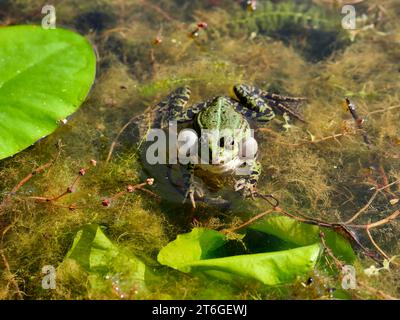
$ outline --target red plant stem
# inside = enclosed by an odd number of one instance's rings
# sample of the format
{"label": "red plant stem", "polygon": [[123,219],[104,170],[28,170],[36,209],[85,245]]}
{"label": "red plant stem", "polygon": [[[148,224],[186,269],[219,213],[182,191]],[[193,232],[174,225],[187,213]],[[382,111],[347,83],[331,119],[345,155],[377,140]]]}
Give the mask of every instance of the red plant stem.
{"label": "red plant stem", "polygon": [[51,161],[37,168],[30,173],[21,180],[11,191],[0,204],[0,213],[3,209],[8,203],[13,195],[31,179],[37,174],[42,172],[51,166],[54,162],[54,160]]}

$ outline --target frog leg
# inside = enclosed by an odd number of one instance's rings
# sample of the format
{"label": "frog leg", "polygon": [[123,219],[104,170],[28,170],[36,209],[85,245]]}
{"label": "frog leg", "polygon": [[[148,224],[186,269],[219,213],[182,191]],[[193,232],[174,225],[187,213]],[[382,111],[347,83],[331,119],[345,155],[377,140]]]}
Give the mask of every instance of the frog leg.
{"label": "frog leg", "polygon": [[[281,113],[285,113],[285,112],[289,115],[298,120],[305,123],[306,122],[301,113],[297,111],[297,106],[305,100],[294,100],[290,101],[290,103],[286,102],[282,102],[279,100],[268,100],[270,106],[274,107],[273,108]],[[289,98],[292,99],[298,99],[296,98]],[[300,99],[304,99],[302,98],[297,98]]]}
{"label": "frog leg", "polygon": [[166,100],[160,103],[158,108],[159,116],[162,120],[163,128],[168,121],[176,121],[180,123],[190,121],[194,118],[197,113],[198,113],[207,106],[206,102],[196,104],[187,109],[185,107],[190,97],[191,92],[189,87],[185,86],[177,89],[171,94],[168,96]]}
{"label": "frog leg", "polygon": [[237,191],[241,193],[244,198],[246,198],[250,197],[254,199],[256,192],[256,186],[260,176],[261,172],[261,165],[258,161],[254,160],[252,162],[243,164],[249,166],[250,174],[247,176],[238,180],[235,184],[235,191]]}
{"label": "frog leg", "polygon": [[307,100],[307,98],[303,97],[293,97],[285,96],[273,93],[267,92],[269,91],[261,90],[260,89],[258,90],[262,93],[260,95],[264,98],[276,101],[285,102],[294,102],[299,104]]}
{"label": "frog leg", "polygon": [[205,197],[204,196],[204,192],[200,184],[195,181],[195,177],[194,173],[195,169],[195,165],[190,163],[189,163],[186,168],[188,172],[183,175],[184,183],[184,187],[186,191],[183,202],[184,204],[186,201],[186,199],[190,199],[193,208],[196,208],[195,199],[194,200],[195,195],[201,198]]}
{"label": "frog leg", "polygon": [[305,121],[301,114],[297,111],[297,107],[307,99],[300,97],[289,97],[271,93],[252,86],[244,85],[235,85],[234,91],[240,102],[248,108],[257,112],[257,115],[250,116],[260,121],[267,121],[272,120],[275,115],[274,111],[278,111],[281,113],[285,112],[304,123]]}
{"label": "frog leg", "polygon": [[233,87],[235,94],[241,103],[236,106],[237,111],[238,111],[248,118],[256,119],[262,121],[268,121],[272,120],[275,116],[275,112],[266,99],[262,97],[262,93],[260,89],[251,86],[243,85],[237,85]]}
{"label": "frog leg", "polygon": [[174,114],[175,120],[177,120],[179,123],[186,122],[193,120],[196,114],[197,114],[202,110],[207,107],[207,102],[204,102],[196,104],[185,110],[182,110]]}
{"label": "frog leg", "polygon": [[180,87],[175,90],[175,91],[168,95],[166,99],[158,104],[155,109],[157,113],[157,119],[159,126],[163,128],[167,126],[169,121],[173,121],[174,120],[179,121],[184,113],[184,108],[189,100],[191,92],[188,86]]}
{"label": "frog leg", "polygon": [[175,120],[179,120],[180,115],[184,113],[183,109],[186,105],[190,97],[191,93],[189,87],[185,86],[186,87],[180,87],[175,90],[170,94],[164,100],[160,102],[154,107],[149,108],[141,114],[134,118],[132,122],[138,126],[140,135],[144,136],[147,131],[152,128],[163,128],[167,126],[169,121]]}

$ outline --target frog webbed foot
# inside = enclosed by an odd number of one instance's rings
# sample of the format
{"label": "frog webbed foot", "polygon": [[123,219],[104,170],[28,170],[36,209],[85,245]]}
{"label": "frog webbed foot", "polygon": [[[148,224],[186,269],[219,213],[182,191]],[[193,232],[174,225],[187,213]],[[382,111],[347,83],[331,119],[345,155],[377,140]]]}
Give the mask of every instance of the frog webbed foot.
{"label": "frog webbed foot", "polygon": [[186,191],[183,202],[184,204],[188,198],[191,202],[193,208],[196,208],[196,204],[195,197],[202,198],[203,198],[205,194],[204,189],[203,189],[201,184],[195,181],[193,181],[189,183],[189,184],[185,186]]}
{"label": "frog webbed foot", "polygon": [[240,193],[243,197],[244,198],[252,198],[254,201],[257,192],[256,191],[256,181],[255,183],[252,179],[246,178],[242,178],[235,183],[235,188],[234,186],[235,191]]}

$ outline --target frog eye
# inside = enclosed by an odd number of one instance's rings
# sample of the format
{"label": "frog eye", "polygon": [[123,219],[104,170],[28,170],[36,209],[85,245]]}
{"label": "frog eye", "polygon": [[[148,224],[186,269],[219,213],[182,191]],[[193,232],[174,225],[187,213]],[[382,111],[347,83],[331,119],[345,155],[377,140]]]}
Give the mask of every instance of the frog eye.
{"label": "frog eye", "polygon": [[256,140],[252,137],[249,137],[245,139],[240,143],[239,156],[240,158],[246,160],[251,160],[256,158],[256,156],[258,149],[258,144]]}

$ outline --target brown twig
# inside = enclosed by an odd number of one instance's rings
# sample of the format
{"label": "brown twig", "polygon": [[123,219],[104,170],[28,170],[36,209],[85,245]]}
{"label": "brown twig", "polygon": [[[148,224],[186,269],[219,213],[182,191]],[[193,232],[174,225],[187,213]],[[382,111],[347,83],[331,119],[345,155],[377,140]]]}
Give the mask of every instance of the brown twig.
{"label": "brown twig", "polygon": [[371,242],[379,252],[385,259],[389,260],[389,258],[387,254],[382,250],[374,240],[371,234],[370,229],[371,228],[366,228],[366,232],[369,238],[369,239]]}
{"label": "brown twig", "polygon": [[128,120],[128,122],[118,131],[117,135],[111,144],[106,160],[106,162],[109,162],[112,156],[112,154],[119,138],[129,125],[133,123],[138,117],[137,115]]}
{"label": "brown twig", "polygon": [[15,280],[14,276],[11,271],[8,261],[4,252],[4,237],[9,230],[13,227],[16,222],[16,219],[15,221],[3,229],[1,236],[0,247],[0,252],[5,269],[10,276],[10,281],[14,287],[16,293],[18,297],[18,299],[22,300],[23,298],[22,293],[19,288],[18,282]]}
{"label": "brown twig", "polygon": [[115,28],[109,29],[104,32],[103,31],[102,37],[107,37],[112,33],[120,33],[125,39],[125,35],[123,31],[129,32],[130,30],[130,28],[124,27],[119,27]]}
{"label": "brown twig", "polygon": [[399,180],[397,180],[380,188],[376,190],[367,203],[352,216],[352,218],[351,218],[344,223],[345,224],[349,224],[353,222],[356,219],[364,212],[366,211],[373,202],[379,193],[380,192],[393,185],[400,182]]}
{"label": "brown twig", "polygon": [[351,114],[356,126],[360,131],[361,129],[361,134],[363,137],[365,144],[367,144],[369,147],[371,144],[371,142],[366,132],[363,127],[364,119],[359,116],[356,110],[356,106],[347,98],[345,98],[345,101],[348,109]]}
{"label": "brown twig", "polygon": [[18,297],[18,299],[23,300],[22,292],[20,291],[18,283],[14,278],[14,276],[11,271],[8,261],[2,249],[0,250],[0,254],[2,258],[3,264],[7,272],[10,276],[11,277],[10,281],[14,287],[16,293]]}
{"label": "brown twig", "polygon": [[155,198],[157,201],[161,201],[161,197],[155,193],[143,187],[141,187],[137,189],[148,194]]}
{"label": "brown twig", "polygon": [[253,217],[242,224],[236,227],[225,229],[221,231],[221,232],[225,234],[234,232],[247,226],[258,220],[271,213],[275,211],[271,209],[270,209]]}
{"label": "brown twig", "polygon": [[[30,199],[35,200],[38,202],[45,202],[52,203],[52,204],[56,202],[65,196],[72,193],[76,191],[76,186],[80,180],[90,169],[91,168],[96,166],[97,162],[94,160],[90,160],[91,167],[87,168],[81,168],[71,184],[69,185],[65,191],[58,195],[52,197],[40,196],[31,196],[27,198]],[[72,204],[67,207],[71,209],[69,210],[73,210],[78,207],[74,204]]]}
{"label": "brown twig", "polygon": [[337,268],[337,269],[342,270],[344,266],[344,262],[343,264],[333,253],[331,249],[327,246],[325,238],[325,234],[321,231],[320,231],[319,235],[323,246],[326,253],[331,257],[335,264]]}
{"label": "brown twig", "polygon": [[[277,143],[282,145],[294,147],[297,147],[310,144],[316,144],[327,141],[331,140],[335,140],[338,138],[347,136],[352,135],[356,134],[355,133],[349,132],[342,132],[344,133],[339,133],[329,136],[314,140],[310,140],[304,141],[297,143],[288,143],[277,141]],[[259,128],[258,131],[271,131],[270,129],[264,128]]]}
{"label": "brown twig", "polygon": [[[328,228],[340,234],[349,240],[353,244],[360,248],[363,253],[367,256],[373,259],[378,262],[380,262],[375,254],[364,247],[351,231],[350,232],[349,228],[369,229],[377,227],[385,224],[397,218],[400,214],[400,210],[396,211],[386,218],[376,222],[365,225],[352,225],[344,223],[333,223],[322,221],[317,219],[311,218],[301,215],[300,217],[290,213],[280,207],[277,206],[272,209],[259,214],[245,222],[239,226],[234,228],[225,229],[220,232],[225,233],[232,232],[239,229],[247,226],[264,217],[268,214],[275,212],[286,216],[299,222],[318,226]],[[378,247],[374,241],[370,241],[376,247],[380,254],[382,250]],[[384,255],[385,259],[388,255]]]}
{"label": "brown twig", "polygon": [[400,210],[397,210],[387,217],[376,222],[363,225],[351,225],[347,224],[348,227],[366,229],[370,229],[378,227],[384,225],[389,222],[395,220],[400,214]]}
{"label": "brown twig", "polygon": [[397,106],[392,106],[384,109],[380,109],[370,112],[366,114],[366,117],[376,114],[387,112],[395,109],[399,109],[400,107],[400,105],[395,105]]}
{"label": "brown twig", "polygon": [[[383,186],[389,185],[389,178],[388,177],[382,165],[380,165],[378,170],[380,175],[382,179]],[[395,194],[391,191],[390,186],[388,187],[390,188],[386,188],[385,191],[387,193],[393,198],[391,199],[396,199],[398,198],[396,194]]]}
{"label": "brown twig", "polygon": [[399,300],[399,299],[392,296],[380,290],[369,286],[363,282],[359,281],[357,283],[358,286],[362,287],[371,293],[373,293],[380,296],[384,299],[389,300]]}

